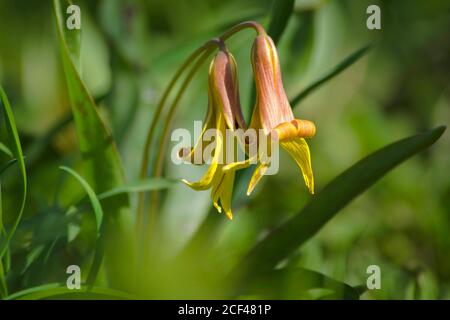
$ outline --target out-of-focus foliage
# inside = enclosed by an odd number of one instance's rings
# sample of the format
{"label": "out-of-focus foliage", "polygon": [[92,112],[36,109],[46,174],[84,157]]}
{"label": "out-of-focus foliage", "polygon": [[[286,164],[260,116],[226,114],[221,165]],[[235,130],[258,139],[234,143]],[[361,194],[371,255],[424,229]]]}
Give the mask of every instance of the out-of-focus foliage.
{"label": "out-of-focus foliage", "polygon": [[[326,74],[345,58],[368,44],[376,43],[369,53],[293,106],[296,117],[314,120],[319,130],[310,143],[317,190],[321,189],[344,170],[379,148],[407,136],[448,123],[450,118],[450,6],[447,0],[418,1],[295,0],[292,14],[278,43],[283,78],[289,97],[294,98],[312,83]],[[27,167],[28,193],[24,215],[4,259],[9,293],[41,285],[65,282],[67,265],[80,264],[84,280],[92,263],[96,241],[96,223],[79,182],[57,168],[63,164],[83,172],[75,126],[71,119],[70,104],[51,1],[19,1],[0,1],[0,80],[12,105]],[[366,283],[368,265],[379,265],[382,272],[382,289],[365,292],[361,297],[367,299],[405,299],[450,298],[450,178],[450,139],[447,131],[434,146],[402,164],[345,208],[312,238],[279,265],[297,270],[289,276],[274,274],[262,279],[261,283],[295,282],[303,277],[307,286],[339,288],[351,298],[356,293],[352,287]],[[119,151],[127,181],[136,181],[146,132],[161,93],[180,64],[196,47],[238,22],[253,19],[269,27],[274,7],[272,1],[164,0],[89,0],[77,2],[82,10],[81,74],[86,87],[95,100],[102,120],[111,132]],[[250,198],[243,195],[247,177],[242,174],[242,186],[237,186],[234,204],[235,219],[231,222],[210,211],[209,193],[196,193],[180,184],[162,184],[160,188],[171,187],[164,193],[158,237],[158,264],[142,276],[153,292],[139,292],[146,297],[219,297],[220,280],[213,270],[198,269],[199,262],[207,258],[209,265],[231,270],[255,244],[276,227],[295,216],[310,199],[294,162],[281,154],[280,170],[277,175],[266,177]],[[190,84],[173,125],[192,129],[193,120],[201,120],[206,108],[207,63]],[[251,31],[245,31],[228,42],[238,64],[241,99],[245,114],[251,114],[252,80],[250,57]],[[1,174],[2,223],[8,228],[12,226],[21,201],[22,182],[15,163]],[[178,167],[167,161],[164,174],[169,178],[198,177],[204,169],[183,165]],[[366,6],[377,3],[381,8],[382,30],[366,29]],[[298,294],[298,286],[280,287],[286,291],[277,297],[316,298],[312,292]],[[0,141],[6,145],[8,134],[2,114]],[[107,276],[102,268],[96,284],[106,285]],[[179,263],[166,266],[164,262],[172,259],[181,251]],[[0,151],[0,167],[12,158]],[[136,194],[132,192],[130,210],[136,212]],[[116,295],[94,288],[91,295]],[[63,294],[65,289],[51,284],[50,289]],[[140,185],[125,192],[148,189]],[[190,242],[199,225],[202,231]],[[190,289],[178,293],[179,286]],[[243,292],[243,296],[252,296],[252,292]]]}

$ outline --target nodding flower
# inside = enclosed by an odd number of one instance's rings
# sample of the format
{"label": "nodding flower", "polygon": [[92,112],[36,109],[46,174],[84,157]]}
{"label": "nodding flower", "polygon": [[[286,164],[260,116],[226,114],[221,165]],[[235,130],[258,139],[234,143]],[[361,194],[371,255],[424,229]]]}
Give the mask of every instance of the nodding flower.
{"label": "nodding flower", "polygon": [[[250,128],[259,129],[263,129],[266,136],[274,141],[277,141],[294,159],[301,170],[306,185],[310,193],[314,193],[314,181],[311,163],[311,158],[308,145],[304,138],[314,137],[316,130],[314,123],[306,120],[295,119],[283,86],[282,78],[277,50],[271,38],[266,34],[261,34],[256,37],[253,46],[251,56],[256,87],[256,101],[250,125]],[[269,165],[260,158],[249,184],[247,194],[251,193],[266,171]]]}
{"label": "nodding flower", "polygon": [[[226,155],[225,149],[227,145],[226,140],[226,130],[228,129],[233,131],[239,128],[245,129],[246,127],[242,113],[240,104],[236,63],[234,58],[226,49],[222,48],[214,58],[210,65],[208,80],[208,109],[201,135],[194,148],[189,149],[185,148],[181,149],[179,153],[180,157],[195,164],[202,164],[210,160],[210,165],[206,172],[200,180],[195,182],[182,181],[195,190],[204,190],[211,189],[211,197],[215,207],[219,212],[223,211],[229,219],[232,219],[231,201],[235,175],[235,171],[231,170],[225,172],[221,169],[226,165],[224,159]],[[210,159],[204,159],[201,153],[212,144],[214,148]],[[208,129],[212,129],[214,134],[214,142],[208,142],[208,138],[204,137],[207,133]]]}

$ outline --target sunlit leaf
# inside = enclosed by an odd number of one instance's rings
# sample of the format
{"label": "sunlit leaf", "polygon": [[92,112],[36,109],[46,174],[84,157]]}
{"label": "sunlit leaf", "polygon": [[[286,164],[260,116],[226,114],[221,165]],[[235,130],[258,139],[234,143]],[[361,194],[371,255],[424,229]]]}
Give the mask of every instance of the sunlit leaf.
{"label": "sunlit leaf", "polygon": [[[84,161],[85,177],[96,193],[101,193],[123,184],[123,170],[117,149],[111,134],[100,117],[94,101],[82,80],[79,72],[80,68],[80,29],[68,30],[65,25],[65,7],[57,0],[53,0],[56,19],[57,31],[70,101],[80,148]],[[134,251],[134,240],[132,218],[129,208],[129,201],[126,194],[110,198],[102,204],[105,212],[105,235],[106,239],[105,258],[105,265],[109,272],[109,281],[116,287],[124,288],[132,285],[128,279],[129,267],[132,267],[135,260]],[[66,1],[62,2],[66,5],[70,3]]]}

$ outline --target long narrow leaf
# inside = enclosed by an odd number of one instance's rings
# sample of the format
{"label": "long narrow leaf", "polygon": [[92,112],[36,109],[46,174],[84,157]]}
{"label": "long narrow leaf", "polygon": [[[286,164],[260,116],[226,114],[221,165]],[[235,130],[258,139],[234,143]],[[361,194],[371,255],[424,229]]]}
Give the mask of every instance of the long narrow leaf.
{"label": "long narrow leaf", "polygon": [[17,159],[12,159],[10,160],[2,166],[0,168],[0,176],[9,168],[17,162]]}
{"label": "long narrow leaf", "polygon": [[[3,266],[4,261],[0,257],[0,298],[4,299],[3,298],[8,295],[8,291],[6,281],[6,274],[5,269]],[[1,180],[0,182],[0,237],[7,233],[6,232],[4,228],[3,221],[3,212],[2,201],[2,197]]]}
{"label": "long narrow leaf", "polygon": [[144,191],[159,190],[166,189],[172,186],[177,181],[160,178],[151,178],[142,181],[138,181],[133,183],[128,183],[125,185],[114,188],[108,191],[102,193],[98,195],[98,200],[103,200],[120,194],[138,192]]}
{"label": "long narrow leaf", "polygon": [[291,254],[300,246],[313,236],[341,209],[376,182],[393,168],[407,159],[430,146],[443,134],[446,128],[442,126],[426,132],[399,141],[389,145],[375,152],[357,163],[341,174],[331,182],[319,193],[296,215],[284,223],[256,245],[244,259],[236,266],[231,275],[239,277],[271,270],[275,265]]}
{"label": "long narrow leaf", "polygon": [[283,33],[286,27],[290,17],[293,11],[294,5],[295,0],[274,0],[273,3],[271,13],[271,20],[268,29],[268,33],[273,40],[275,44],[277,44]]}
{"label": "long narrow leaf", "polygon": [[297,95],[290,101],[291,105],[294,108],[298,103],[325,83],[342,72],[365,55],[373,46],[372,43],[361,48],[354,52],[342,61],[327,73],[320,78],[315,81]]}
{"label": "long narrow leaf", "polygon": [[359,299],[359,294],[358,290],[347,284],[334,279],[318,272],[302,268],[283,268],[263,273],[250,281],[244,282],[238,292],[239,295],[256,295],[261,298],[268,299],[293,299],[303,297],[308,290],[315,289],[328,289],[333,291],[332,297],[336,299],[347,299],[354,300]]}
{"label": "long narrow leaf", "polygon": [[[145,180],[134,182],[128,183],[125,185],[114,188],[110,190],[97,195],[98,200],[102,201],[106,199],[127,193],[139,192],[143,191],[162,190],[170,187],[177,181],[160,178],[151,178]],[[83,200],[78,204],[76,204],[71,207],[71,213],[74,214],[84,209],[87,203]]]}
{"label": "long narrow leaf", "polygon": [[13,157],[13,155],[10,149],[4,144],[0,142],[0,151],[4,152],[4,153],[10,157]]}
{"label": "long narrow leaf", "polygon": [[[123,171],[119,155],[111,134],[101,119],[94,101],[81,78],[80,71],[80,29],[68,30],[65,23],[65,10],[70,1],[53,0],[56,19],[57,33],[59,41],[61,54],[73,116],[81,152],[83,156],[86,179],[96,193],[104,192],[124,184]],[[108,279],[115,288],[128,288],[133,285],[129,280],[130,268],[134,268],[135,256],[133,226],[133,218],[129,209],[129,200],[126,194],[110,198],[102,203],[105,214],[105,235],[106,239],[105,256],[105,266],[107,270]]]}
{"label": "long narrow leaf", "polygon": [[67,172],[75,178],[80,184],[81,185],[88,196],[92,206],[95,215],[96,221],[96,229],[99,234],[100,230],[103,220],[103,211],[99,200],[97,196],[93,190],[83,177],[82,177],[76,172],[70,168],[63,166],[58,167],[62,170]]}
{"label": "long narrow leaf", "polygon": [[65,284],[57,283],[52,283],[31,288],[9,295],[5,300],[29,300],[48,299],[56,296],[67,295],[71,295],[76,296],[79,298],[89,298],[93,293],[107,299],[134,299],[130,294],[124,292],[102,287],[94,287],[88,290],[88,288],[83,286],[80,290],[74,290],[68,289]]}
{"label": "long narrow leaf", "polygon": [[12,145],[10,148],[15,159],[16,157],[19,168],[20,177],[22,181],[22,195],[21,200],[20,207],[11,228],[2,242],[0,246],[0,259],[2,259],[4,255],[8,248],[10,242],[20,222],[25,206],[27,191],[27,180],[26,169],[22,149],[13,114],[8,100],[6,94],[0,85],[0,96],[5,117],[6,126]]}
{"label": "long narrow leaf", "polygon": [[76,178],[87,194],[93,208],[96,220],[97,240],[97,246],[95,251],[94,258],[91,269],[89,273],[87,283],[88,283],[88,287],[92,287],[97,275],[100,268],[103,257],[104,249],[104,241],[101,233],[103,218],[103,211],[100,202],[95,193],[86,180],[73,170],[65,166],[61,166],[60,169],[64,170]]}

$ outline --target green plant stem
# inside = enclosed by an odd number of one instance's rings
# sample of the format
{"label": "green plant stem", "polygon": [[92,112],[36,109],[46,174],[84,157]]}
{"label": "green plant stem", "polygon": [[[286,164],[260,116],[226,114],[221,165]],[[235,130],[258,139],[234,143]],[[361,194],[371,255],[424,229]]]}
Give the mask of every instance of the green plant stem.
{"label": "green plant stem", "polygon": [[[150,149],[156,127],[159,121],[163,108],[168,97],[174,86],[185,70],[201,53],[209,48],[213,44],[209,41],[194,51],[185,61],[180,67],[166,88],[158,104],[146,137],[141,165],[139,178],[143,179],[147,177],[148,164],[150,157]],[[138,205],[136,223],[136,229],[139,233],[144,223],[144,215],[145,193],[141,192],[138,197]]]}
{"label": "green plant stem", "polygon": [[[158,104],[147,135],[144,150],[140,173],[140,178],[143,179],[147,176],[148,163],[150,158],[150,149],[157,124],[161,116],[162,111],[168,97],[174,86],[185,70],[195,59],[199,59],[197,63],[193,68],[181,87],[178,94],[171,106],[168,115],[168,120],[166,120],[162,135],[159,142],[159,146],[157,152],[157,159],[153,167],[152,173],[155,178],[161,176],[162,170],[162,165],[164,158],[164,145],[170,125],[178,103],[190,81],[196,72],[213,51],[213,46],[223,47],[223,41],[227,39],[238,32],[247,28],[252,28],[259,34],[265,34],[265,30],[258,22],[248,21],[236,25],[223,33],[220,37],[211,39],[192,53],[181,66],[170,82]],[[151,200],[152,205],[149,211],[149,217],[146,222],[144,215],[145,199],[145,193],[140,193],[138,200],[138,210],[136,222],[136,229],[139,234],[149,234],[150,226],[154,224],[154,218],[152,213],[156,210],[157,206],[158,192],[154,191]],[[197,57],[204,52],[200,58]]]}

